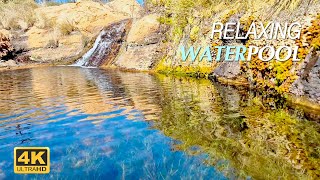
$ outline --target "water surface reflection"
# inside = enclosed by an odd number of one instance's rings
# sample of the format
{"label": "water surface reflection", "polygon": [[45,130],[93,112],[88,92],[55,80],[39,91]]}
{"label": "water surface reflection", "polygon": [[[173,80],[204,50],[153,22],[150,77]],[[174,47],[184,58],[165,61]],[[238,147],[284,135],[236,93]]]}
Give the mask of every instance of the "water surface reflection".
{"label": "water surface reflection", "polygon": [[[291,115],[284,109],[271,111],[265,110],[251,94],[204,80],[168,77],[160,75],[151,75],[144,73],[134,73],[94,69],[84,69],[72,67],[45,67],[23,70],[0,72],[0,178],[20,178],[13,174],[12,164],[13,146],[50,146],[52,153],[52,171],[49,176],[56,178],[104,178],[108,177],[138,179],[186,178],[195,177],[207,179],[242,178],[266,179],[285,178],[319,178],[320,144],[319,125],[313,121],[300,120]],[[35,176],[43,179],[48,176]]]}

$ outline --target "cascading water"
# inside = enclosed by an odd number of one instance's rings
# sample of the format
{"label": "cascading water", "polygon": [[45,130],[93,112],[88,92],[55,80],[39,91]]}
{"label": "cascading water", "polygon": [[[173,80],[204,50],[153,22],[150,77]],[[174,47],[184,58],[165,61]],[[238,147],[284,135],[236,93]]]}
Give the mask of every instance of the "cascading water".
{"label": "cascading water", "polygon": [[100,32],[92,48],[77,61],[74,65],[74,66],[97,67],[106,64],[110,63],[117,55],[123,42],[126,35],[127,26],[132,24],[130,20],[123,20],[123,21],[116,23],[110,25]]}
{"label": "cascading water", "polygon": [[95,42],[92,48],[79,59],[74,65],[75,66],[86,66],[88,64],[88,60],[95,51],[100,43],[102,34],[106,33],[105,32],[104,30],[101,32],[100,33],[95,41]]}

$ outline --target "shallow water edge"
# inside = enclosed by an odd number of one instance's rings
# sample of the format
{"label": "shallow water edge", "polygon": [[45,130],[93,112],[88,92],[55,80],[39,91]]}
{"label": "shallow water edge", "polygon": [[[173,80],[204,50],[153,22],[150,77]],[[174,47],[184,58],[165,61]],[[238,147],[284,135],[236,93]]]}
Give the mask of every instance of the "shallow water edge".
{"label": "shallow water edge", "polygon": [[[53,150],[53,176],[72,178],[83,175],[87,177],[121,177],[124,172],[126,178],[143,177],[156,178],[161,174],[170,177],[207,177],[244,179],[249,178],[258,179],[291,178],[289,179],[315,178],[319,176],[319,156],[320,129],[319,124],[314,121],[300,109],[285,108],[269,109],[253,93],[244,89],[227,86],[204,79],[167,76],[159,74],[138,73],[77,67],[39,67],[29,69],[1,72],[0,87],[1,95],[0,126],[0,154],[10,154],[14,146],[50,146]],[[1,174],[7,178],[18,177],[10,173],[12,162],[9,156],[0,162]],[[145,167],[137,171],[138,167]]]}

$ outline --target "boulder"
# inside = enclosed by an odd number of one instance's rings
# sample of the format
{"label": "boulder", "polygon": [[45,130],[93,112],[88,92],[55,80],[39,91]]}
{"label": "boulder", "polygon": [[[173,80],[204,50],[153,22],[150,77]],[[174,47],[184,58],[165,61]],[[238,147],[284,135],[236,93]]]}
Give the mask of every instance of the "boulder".
{"label": "boulder", "polygon": [[0,67],[13,67],[17,66],[17,63],[13,60],[7,60],[9,61],[1,62],[0,63]]}
{"label": "boulder", "polygon": [[320,104],[320,52],[316,53],[315,51],[312,52],[307,56],[305,60],[302,64],[302,68],[298,71],[298,79],[291,85],[290,90],[291,93],[298,96],[303,96],[316,103]]}
{"label": "boulder", "polygon": [[142,44],[148,44],[157,43],[157,41],[153,41],[159,39],[157,38],[152,38],[153,36],[157,36],[159,31],[160,24],[158,20],[159,15],[155,14],[151,14],[151,15],[144,16],[144,17],[136,21],[133,25],[130,31],[127,39],[127,43]]}
{"label": "boulder", "polygon": [[213,73],[212,74],[213,76],[220,77],[228,79],[233,79],[233,80],[240,76],[240,72],[241,74],[240,63],[238,62],[234,62],[236,61],[228,62],[224,61],[220,63],[219,63],[218,67],[214,69]]}
{"label": "boulder", "polygon": [[101,33],[100,33],[93,46],[77,63],[77,65],[82,66],[91,66],[96,67],[104,65],[110,65],[117,56],[122,44],[124,41],[127,34],[127,31],[130,29],[132,21],[130,20],[125,20],[118,22],[110,25],[103,29]]}
{"label": "boulder", "polygon": [[138,70],[149,70],[154,66],[156,61],[160,58],[158,50],[159,46],[160,38],[160,25],[157,20],[159,16],[156,14],[150,14],[152,15],[147,15],[133,22],[131,30],[130,30],[127,38],[127,42],[124,44],[120,53],[114,64],[120,68]]}
{"label": "boulder", "polygon": [[157,51],[158,45],[156,44],[151,44],[153,45],[139,46],[129,47],[121,52],[120,55],[115,63],[115,65],[119,67],[124,69],[143,70],[148,70],[152,68],[157,59],[155,58],[157,55]]}
{"label": "boulder", "polygon": [[68,3],[57,6],[41,7],[35,9],[36,19],[35,25],[29,29],[26,34],[27,37],[25,41],[27,45],[28,53],[33,59],[41,61],[57,61],[66,62],[74,58],[82,55],[86,50],[88,43],[94,41],[102,29],[114,23],[127,19],[139,17],[143,9],[135,0],[116,0],[106,4],[90,1],[82,1],[75,3]]}
{"label": "boulder", "polygon": [[11,44],[10,39],[4,35],[5,34],[0,33],[0,59],[6,60],[13,57],[14,48],[13,47]]}
{"label": "boulder", "polygon": [[87,35],[95,35],[103,28],[115,22],[130,18],[134,18],[138,16],[142,12],[143,8],[134,0],[116,0],[106,4],[103,4],[91,1],[82,1],[75,3],[71,3],[63,4],[59,6],[42,7],[35,10],[36,15],[37,19],[36,26],[39,27],[44,28],[46,24],[57,26],[58,28],[67,23],[75,27],[74,28]]}

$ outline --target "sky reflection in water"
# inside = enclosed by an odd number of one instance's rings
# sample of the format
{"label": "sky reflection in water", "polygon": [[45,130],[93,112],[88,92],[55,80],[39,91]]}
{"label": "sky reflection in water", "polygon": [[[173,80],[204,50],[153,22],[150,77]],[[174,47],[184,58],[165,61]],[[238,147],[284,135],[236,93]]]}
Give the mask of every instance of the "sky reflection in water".
{"label": "sky reflection in water", "polygon": [[150,75],[124,73],[94,69],[85,69],[69,67],[51,67],[47,68],[38,68],[5,72],[1,72],[0,85],[1,96],[0,101],[0,179],[22,178],[26,175],[14,175],[13,170],[13,148],[17,146],[40,146],[51,147],[51,173],[47,175],[30,175],[40,179],[48,177],[68,179],[83,178],[89,178],[98,179],[102,178],[155,179],[172,178],[170,179],[197,177],[207,179],[225,179],[222,173],[217,172],[213,167],[205,164],[204,160],[208,159],[207,155],[203,154],[192,156],[183,151],[175,151],[173,147],[181,143],[165,136],[162,132],[153,128],[153,120],[159,119],[161,112],[161,106],[157,101],[161,96],[156,78]]}
{"label": "sky reflection in water", "polygon": [[[50,175],[33,177],[47,178],[47,177],[72,179],[76,178],[153,179],[201,178],[206,179],[246,179],[250,177],[254,179],[317,179],[320,175],[320,124],[303,118],[303,113],[297,109],[279,108],[275,110],[265,110],[260,106],[252,92],[218,84],[204,79],[182,78],[160,75],[150,75],[146,73],[135,73],[72,67],[43,67],[30,69],[0,72],[0,179],[20,178],[24,176],[13,174],[13,147],[18,146],[47,146],[51,148],[52,164]],[[319,113],[310,111],[309,117],[319,120]],[[289,113],[292,110],[303,119],[299,119]]]}

